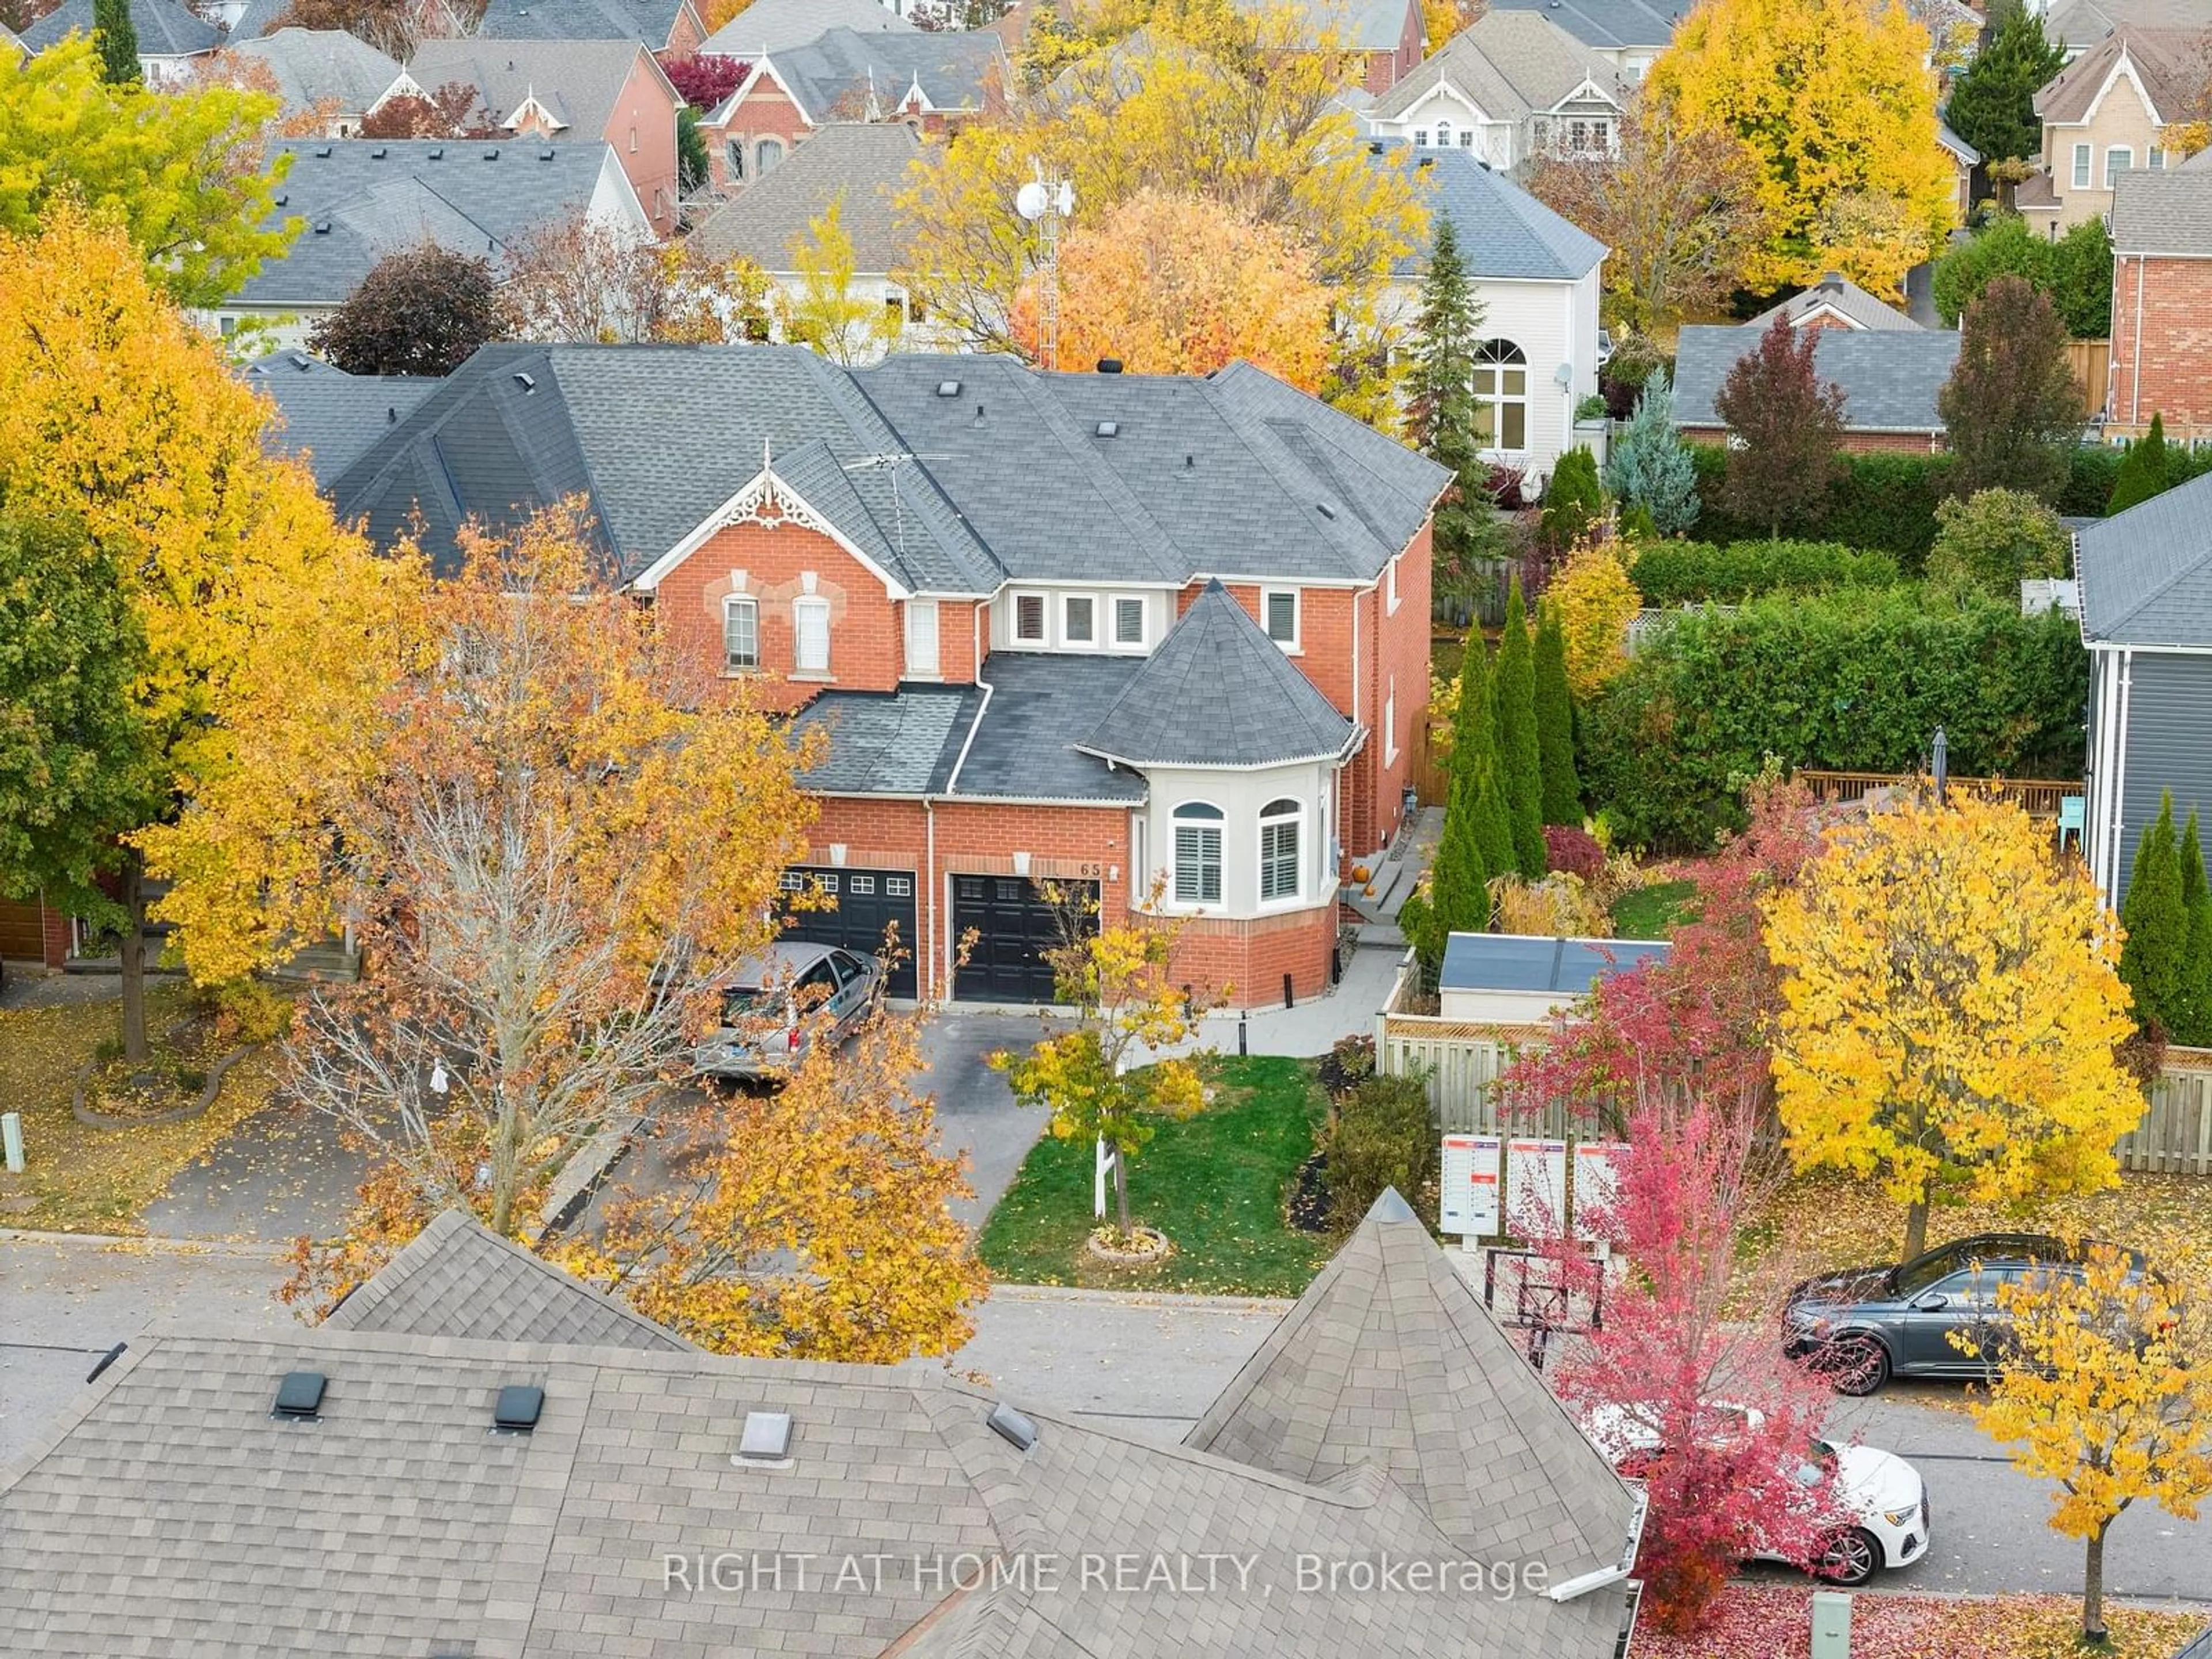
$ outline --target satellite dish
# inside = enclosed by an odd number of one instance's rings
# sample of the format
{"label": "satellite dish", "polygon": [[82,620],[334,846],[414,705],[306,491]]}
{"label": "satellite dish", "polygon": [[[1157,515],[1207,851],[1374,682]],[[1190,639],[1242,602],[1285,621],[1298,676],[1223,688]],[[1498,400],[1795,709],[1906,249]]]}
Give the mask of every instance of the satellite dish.
{"label": "satellite dish", "polygon": [[1033,181],[1021,185],[1015,198],[1016,210],[1023,219],[1034,222],[1042,217],[1050,205],[1050,192],[1042,181]]}

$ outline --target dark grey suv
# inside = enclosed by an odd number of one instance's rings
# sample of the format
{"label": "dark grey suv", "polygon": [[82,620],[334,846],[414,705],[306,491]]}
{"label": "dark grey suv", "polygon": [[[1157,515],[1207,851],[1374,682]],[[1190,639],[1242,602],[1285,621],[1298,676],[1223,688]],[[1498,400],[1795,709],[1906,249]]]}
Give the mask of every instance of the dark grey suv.
{"label": "dark grey suv", "polygon": [[[1999,1287],[2039,1273],[2079,1272],[2089,1244],[2033,1234],[1984,1234],[1954,1240],[1898,1266],[1854,1268],[1805,1280],[1792,1290],[1785,1311],[1785,1344],[1792,1358],[1808,1358],[1841,1393],[1870,1395],[1892,1376],[1978,1378],[1990,1375],[2005,1354],[2006,1320],[1996,1303]],[[1971,1357],[1951,1340],[1954,1331],[1972,1338],[1978,1352]],[[2150,1271],[2139,1254],[2129,1253],[2136,1274]]]}

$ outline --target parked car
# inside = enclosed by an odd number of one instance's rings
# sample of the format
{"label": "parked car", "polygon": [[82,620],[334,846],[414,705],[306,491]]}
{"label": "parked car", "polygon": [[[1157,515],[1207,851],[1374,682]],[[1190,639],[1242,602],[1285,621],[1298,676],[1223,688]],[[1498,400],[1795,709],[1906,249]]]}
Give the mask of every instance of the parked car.
{"label": "parked car", "polygon": [[[1953,1241],[1897,1266],[1857,1267],[1809,1279],[1793,1288],[1785,1310],[1785,1346],[1791,1357],[1809,1358],[1841,1393],[1857,1396],[1873,1393],[1892,1376],[1984,1378],[1996,1368],[2006,1351],[2008,1320],[1997,1304],[2000,1287],[2045,1273],[2081,1273],[2090,1245],[2036,1234],[1984,1234]],[[2132,1278],[2151,1272],[2142,1255],[2129,1251]],[[1951,1340],[1954,1332],[1971,1339],[1976,1352],[1971,1355]]]}
{"label": "parked car", "polygon": [[703,1077],[728,1080],[760,1080],[786,1075],[799,1065],[817,1038],[840,1043],[878,1004],[885,979],[883,966],[873,956],[815,944],[780,941],[743,965],[724,1003],[724,1023],[695,1050],[695,1065]]}
{"label": "parked car", "polygon": [[[1931,1508],[1923,1478],[1909,1462],[1892,1453],[1863,1445],[1838,1445],[1815,1438],[1795,1475],[1811,1503],[1828,1500],[1844,1521],[1824,1556],[1808,1570],[1824,1581],[1849,1589],[1863,1585],[1879,1571],[1906,1567],[1927,1553],[1931,1536]],[[1661,1447],[1661,1437],[1652,1427],[1620,1407],[1601,1407],[1585,1414],[1583,1425],[1590,1440],[1625,1477],[1636,1478]],[[1722,1437],[1731,1415],[1755,1427],[1764,1419],[1754,1407],[1711,1403]],[[1776,1551],[1759,1547],[1753,1559],[1802,1565]]]}

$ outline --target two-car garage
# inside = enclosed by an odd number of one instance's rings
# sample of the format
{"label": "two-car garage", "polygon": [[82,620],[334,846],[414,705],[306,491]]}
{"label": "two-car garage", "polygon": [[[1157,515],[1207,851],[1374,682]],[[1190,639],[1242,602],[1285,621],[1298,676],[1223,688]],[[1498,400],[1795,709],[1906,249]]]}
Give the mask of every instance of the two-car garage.
{"label": "two-car garage", "polygon": [[[1032,878],[1011,875],[956,873],[949,878],[952,923],[945,939],[951,945],[973,935],[966,959],[954,973],[953,993],[957,1000],[1041,1004],[1056,1000],[1054,974],[1047,955],[1061,943],[1069,915],[1078,915],[1077,926],[1095,932],[1097,883],[1054,881],[1052,897]],[[902,958],[890,975],[886,989],[893,998],[912,1000],[917,994],[916,958],[927,943],[919,925],[916,876],[913,871],[811,866],[787,869],[782,883],[787,894],[819,893],[823,904],[796,903],[787,909],[785,937],[881,956],[887,930],[895,926]]]}

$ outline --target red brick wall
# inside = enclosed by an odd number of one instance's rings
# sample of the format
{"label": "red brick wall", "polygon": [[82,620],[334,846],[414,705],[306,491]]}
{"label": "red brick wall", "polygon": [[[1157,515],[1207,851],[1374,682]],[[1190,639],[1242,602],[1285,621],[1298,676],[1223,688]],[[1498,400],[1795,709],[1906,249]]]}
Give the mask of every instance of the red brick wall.
{"label": "red brick wall", "polygon": [[[1844,451],[1856,453],[1882,452],[1926,453],[1940,453],[1943,447],[1943,432],[1937,430],[1926,433],[1865,433],[1845,431],[1841,446]],[[1686,441],[1724,446],[1728,435],[1725,428],[1716,427],[1685,427],[1680,430]]]}
{"label": "red brick wall", "polygon": [[2212,261],[2118,255],[2113,297],[2108,418],[2124,426],[2146,426],[2154,413],[2161,415],[2166,430],[2212,423]]}
{"label": "red brick wall", "polygon": [[708,33],[703,25],[703,20],[693,7],[687,4],[680,9],[672,27],[669,37],[660,49],[673,57],[688,57],[696,53],[703,43]]}
{"label": "red brick wall", "polygon": [[1279,1006],[1285,973],[1291,976],[1294,995],[1301,1000],[1320,994],[1327,987],[1336,933],[1336,905],[1332,902],[1313,909],[1248,921],[1230,921],[1200,917],[1183,923],[1171,963],[1177,983],[1188,984],[1210,1000],[1224,996],[1232,1006],[1242,1008]]}
{"label": "red brick wall", "polygon": [[791,100],[774,81],[764,76],[732,106],[721,126],[702,125],[717,184],[727,188],[734,182],[728,173],[726,144],[732,139],[741,141],[745,155],[746,182],[757,176],[756,142],[763,136],[781,139],[787,153],[812,130]]}
{"label": "red brick wall", "polygon": [[618,96],[603,133],[606,142],[612,145],[658,236],[671,237],[678,228],[677,116],[680,104],[642,52]]}

